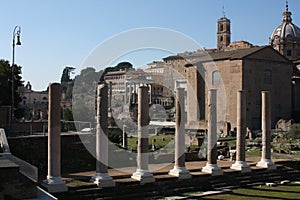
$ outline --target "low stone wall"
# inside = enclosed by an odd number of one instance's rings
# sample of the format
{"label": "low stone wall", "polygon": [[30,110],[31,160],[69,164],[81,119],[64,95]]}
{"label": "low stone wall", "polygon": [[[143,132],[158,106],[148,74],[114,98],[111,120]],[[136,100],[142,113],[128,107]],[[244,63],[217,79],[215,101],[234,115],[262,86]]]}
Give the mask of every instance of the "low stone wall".
{"label": "low stone wall", "polygon": [[[47,136],[23,136],[25,137],[8,138],[8,142],[10,146],[11,153],[16,156],[26,161],[35,166],[39,169],[39,180],[42,180],[46,178],[47,166],[47,144],[48,140]],[[61,158],[62,166],[62,173],[77,172],[84,170],[95,170],[95,159],[86,149],[82,143],[78,135],[63,135],[61,139],[61,148],[62,154]]]}
{"label": "low stone wall", "polygon": [[[12,154],[37,167],[39,171],[39,179],[40,181],[46,178],[47,168],[47,146],[48,140],[47,136],[24,136],[22,137],[8,138],[8,141]],[[61,142],[61,150],[62,174],[69,173],[74,172],[72,173],[83,171],[95,170],[95,164],[96,160],[85,147],[77,134],[70,135],[62,135]],[[109,158],[110,162],[116,163],[115,160],[117,160],[121,163],[127,166],[136,166],[136,162],[135,158],[128,159],[130,156],[127,155],[126,151],[114,155],[113,157]],[[161,154],[157,156],[149,158],[150,163],[160,163],[164,161],[174,162],[174,154]],[[186,161],[190,161],[199,160],[198,152],[189,152],[185,154],[186,158]],[[86,137],[92,137],[88,140],[93,141],[93,135],[88,135],[88,133]]]}
{"label": "low stone wall", "polygon": [[19,167],[18,165],[3,157],[0,157],[0,199],[21,199],[34,198],[37,196],[36,187],[36,183],[35,183],[22,175],[19,171]]}

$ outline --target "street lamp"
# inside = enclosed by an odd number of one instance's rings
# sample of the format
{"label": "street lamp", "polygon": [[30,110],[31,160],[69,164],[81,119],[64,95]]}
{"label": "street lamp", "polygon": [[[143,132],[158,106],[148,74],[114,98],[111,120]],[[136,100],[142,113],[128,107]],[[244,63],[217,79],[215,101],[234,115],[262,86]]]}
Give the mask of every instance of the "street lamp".
{"label": "street lamp", "polygon": [[[21,45],[20,39],[21,27],[19,26],[15,26],[14,30],[13,31],[13,42],[12,46],[13,44],[12,60],[12,97],[11,95],[12,99],[12,106],[11,123],[14,118],[14,106],[15,108],[14,103],[14,81],[15,77],[14,72],[14,68],[15,52],[15,45]],[[15,41],[15,37],[17,36],[17,41]]]}

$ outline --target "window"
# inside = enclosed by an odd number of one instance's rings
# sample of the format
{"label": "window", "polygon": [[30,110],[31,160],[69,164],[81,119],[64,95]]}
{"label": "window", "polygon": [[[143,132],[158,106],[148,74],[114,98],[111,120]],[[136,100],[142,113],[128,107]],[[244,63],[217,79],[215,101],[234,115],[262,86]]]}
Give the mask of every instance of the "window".
{"label": "window", "polygon": [[220,39],[221,42],[223,42],[223,36],[221,36]]}
{"label": "window", "polygon": [[219,85],[220,83],[220,72],[218,71],[214,71],[212,74],[212,84],[215,85]]}
{"label": "window", "polygon": [[287,50],[287,56],[292,56],[292,51],[291,50]]}
{"label": "window", "polygon": [[222,23],[220,26],[220,31],[223,31],[224,28]]}
{"label": "window", "polygon": [[267,84],[272,84],[272,71],[269,69],[268,69],[264,71],[264,83]]}

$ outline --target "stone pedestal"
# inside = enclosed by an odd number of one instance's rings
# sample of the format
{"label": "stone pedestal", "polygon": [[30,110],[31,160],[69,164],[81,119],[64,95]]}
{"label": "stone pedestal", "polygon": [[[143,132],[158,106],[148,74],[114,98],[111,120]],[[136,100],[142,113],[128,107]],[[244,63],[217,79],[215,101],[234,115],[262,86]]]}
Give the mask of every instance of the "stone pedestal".
{"label": "stone pedestal", "polygon": [[44,186],[47,190],[48,192],[53,193],[64,192],[68,190],[68,188],[67,186],[60,176],[53,177],[49,176],[47,176],[47,179],[42,182],[42,186]]}
{"label": "stone pedestal", "polygon": [[175,167],[169,171],[169,175],[175,176],[179,178],[180,179],[187,179],[191,178],[191,174],[190,174],[189,170],[186,169],[186,167],[173,166]]}
{"label": "stone pedestal", "polygon": [[263,168],[267,168],[269,170],[274,170],[276,169],[276,165],[273,163],[271,159],[261,159],[257,164],[256,166],[259,167]]}
{"label": "stone pedestal", "polygon": [[135,171],[131,177],[132,178],[140,181],[141,184],[150,183],[155,182],[155,178],[154,178],[152,173],[147,170],[139,169],[137,169],[136,172]]}
{"label": "stone pedestal", "polygon": [[107,84],[100,84],[97,88],[97,98],[96,121],[96,174],[91,179],[91,181],[95,183],[99,187],[110,187],[115,186],[115,182],[113,180],[108,174],[108,166],[107,168],[108,160],[108,136],[107,138],[108,130],[108,88]]}
{"label": "stone pedestal", "polygon": [[184,107],[185,103],[184,98],[184,92],[185,92],[183,88],[177,88],[176,93],[176,117],[175,138],[175,162],[174,167],[171,171],[170,169],[169,175],[172,175],[177,177],[180,179],[186,179],[191,178],[190,172],[186,169],[185,164],[185,115],[185,111]]}
{"label": "stone pedestal", "polygon": [[208,142],[207,151],[207,162],[206,166],[202,168],[202,172],[208,173],[212,174],[212,176],[222,175],[223,171],[218,167],[217,162],[217,106],[216,108],[217,93],[216,89],[210,89],[208,92],[208,96],[209,100],[208,103],[209,107],[208,114],[208,129],[207,138]]}
{"label": "stone pedestal", "polygon": [[237,92],[237,129],[236,148],[236,161],[233,165],[232,163],[231,169],[238,170],[242,172],[242,173],[251,171],[251,169],[247,163],[246,164],[245,153],[245,146],[246,140],[245,142],[246,132],[246,92],[242,90]]}
{"label": "stone pedestal", "polygon": [[113,181],[112,177],[107,174],[109,173],[96,173],[95,176],[92,177],[91,180],[93,182],[99,187],[113,187],[115,186],[115,182]]}
{"label": "stone pedestal", "polygon": [[221,168],[217,166],[219,165],[215,164],[211,164],[207,163],[205,167],[202,168],[202,172],[211,174],[212,176],[216,176],[223,175],[223,172]]}
{"label": "stone pedestal", "polygon": [[249,166],[246,162],[247,161],[237,161],[229,168],[240,171],[243,173],[251,172],[251,168]]}
{"label": "stone pedestal", "polygon": [[140,181],[141,184],[148,183],[156,181],[155,180],[152,173],[148,171],[148,165],[149,161],[148,154],[148,138],[149,112],[148,87],[144,86],[142,86],[138,88],[138,139],[137,160],[137,170],[133,174],[131,177],[132,178]]}
{"label": "stone pedestal", "polygon": [[262,91],[262,152],[261,161],[257,163],[256,167],[266,168],[270,170],[272,170],[276,169],[276,165],[272,162],[271,157],[271,99],[269,91]]}
{"label": "stone pedestal", "polygon": [[68,190],[67,186],[61,177],[61,144],[60,127],[61,129],[60,120],[61,109],[60,106],[60,83],[53,83],[49,85],[49,102],[48,109],[49,107],[48,120],[48,172],[47,179],[43,181],[42,185],[47,189],[49,193],[63,192]]}

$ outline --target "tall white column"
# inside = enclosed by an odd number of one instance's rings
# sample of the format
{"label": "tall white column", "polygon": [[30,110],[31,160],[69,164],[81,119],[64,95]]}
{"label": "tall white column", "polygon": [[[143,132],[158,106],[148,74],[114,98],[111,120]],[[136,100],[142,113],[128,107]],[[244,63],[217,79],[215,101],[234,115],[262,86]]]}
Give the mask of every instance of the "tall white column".
{"label": "tall white column", "polygon": [[152,104],[152,94],[153,90],[152,92],[153,87],[152,89],[152,84],[149,84],[149,97],[150,95],[149,103]]}
{"label": "tall white column", "polygon": [[156,181],[155,180],[152,173],[148,171],[148,165],[149,161],[148,154],[148,132],[149,118],[149,104],[148,91],[148,87],[144,86],[142,86],[138,88],[138,139],[137,160],[137,168],[136,172],[133,173],[132,178],[140,181],[141,184],[148,183]]}
{"label": "tall white column", "polygon": [[109,82],[109,111],[112,112],[112,82]]}
{"label": "tall white column", "polygon": [[96,122],[96,174],[90,179],[95,183],[96,183],[98,187],[110,187],[115,186],[115,183],[112,178],[108,174],[108,169],[107,165],[108,161],[108,109],[108,88],[107,84],[99,84],[97,88],[97,99]]}
{"label": "tall white column", "polygon": [[208,139],[207,154],[207,162],[206,166],[202,168],[202,172],[209,173],[213,176],[222,175],[223,173],[222,169],[218,167],[217,162],[217,102],[216,104],[217,98],[217,90],[215,89],[210,89],[208,92],[208,121],[208,131],[207,135]]}
{"label": "tall white column", "polygon": [[60,83],[50,83],[49,86],[49,103],[48,107],[49,111],[48,116],[48,172],[47,179],[43,181],[43,186],[47,188],[48,191],[52,193],[59,192],[63,192],[68,190],[67,186],[61,177],[61,144],[60,127],[61,129],[60,120],[60,115],[61,111],[60,104]]}
{"label": "tall white column", "polygon": [[257,163],[256,167],[266,168],[270,170],[272,170],[276,169],[276,165],[272,162],[271,157],[271,99],[269,91],[262,91],[262,155],[261,160]]}
{"label": "tall white column", "polygon": [[246,140],[245,142],[246,130],[246,92],[242,90],[241,90],[237,92],[237,128],[236,147],[236,161],[233,165],[232,163],[231,169],[233,169],[241,171],[242,173],[247,172],[251,172],[251,168],[249,166],[246,162],[245,157],[245,146]]}
{"label": "tall white column", "polygon": [[176,117],[175,138],[175,160],[174,169],[170,170],[169,174],[177,177],[180,179],[186,179],[191,178],[190,172],[186,169],[185,164],[185,118],[186,118],[184,106],[185,106],[184,96],[184,92],[185,92],[183,88],[177,88],[176,93]]}
{"label": "tall white column", "polygon": [[131,103],[132,103],[132,98],[131,100],[132,92],[132,85],[133,84],[129,83],[129,95],[128,102]]}
{"label": "tall white column", "polygon": [[125,81],[124,85],[125,89],[124,94],[124,101],[126,105],[127,103],[127,95],[128,97],[127,92],[127,82]]}

